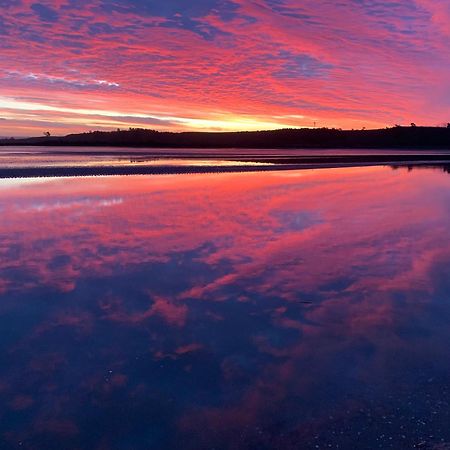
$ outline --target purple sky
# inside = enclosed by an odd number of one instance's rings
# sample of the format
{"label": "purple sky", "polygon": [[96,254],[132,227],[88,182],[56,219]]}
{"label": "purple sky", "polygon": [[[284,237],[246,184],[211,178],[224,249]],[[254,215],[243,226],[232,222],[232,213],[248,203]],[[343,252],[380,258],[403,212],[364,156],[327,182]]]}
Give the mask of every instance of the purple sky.
{"label": "purple sky", "polygon": [[88,130],[139,127],[173,130],[199,129],[224,130],[322,126],[351,128],[391,126],[395,124],[437,125],[450,121],[450,2],[443,0],[356,0],[342,1],[320,0],[201,0],[195,1],[157,0],[56,0],[50,1],[0,0],[0,136],[38,135],[47,130],[54,134]]}

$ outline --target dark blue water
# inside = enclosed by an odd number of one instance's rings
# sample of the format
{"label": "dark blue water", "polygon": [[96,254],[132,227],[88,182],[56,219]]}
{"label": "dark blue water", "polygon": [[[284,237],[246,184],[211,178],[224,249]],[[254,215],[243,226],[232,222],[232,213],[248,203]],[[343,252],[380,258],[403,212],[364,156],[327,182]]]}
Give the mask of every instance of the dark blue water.
{"label": "dark blue water", "polygon": [[450,445],[450,206],[450,174],[436,169],[359,168],[243,174],[113,177],[0,181],[0,448],[53,449],[340,449],[411,448],[443,449]]}

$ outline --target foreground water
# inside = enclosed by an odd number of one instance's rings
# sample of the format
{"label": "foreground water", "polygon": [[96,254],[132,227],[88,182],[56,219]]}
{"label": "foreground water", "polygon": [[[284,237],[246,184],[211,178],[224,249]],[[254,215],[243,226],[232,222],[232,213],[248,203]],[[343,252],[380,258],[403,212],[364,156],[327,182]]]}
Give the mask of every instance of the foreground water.
{"label": "foreground water", "polygon": [[57,449],[193,449],[425,448],[444,449],[450,442],[450,326],[450,174],[436,169],[353,168],[241,174],[0,180],[0,448]]}

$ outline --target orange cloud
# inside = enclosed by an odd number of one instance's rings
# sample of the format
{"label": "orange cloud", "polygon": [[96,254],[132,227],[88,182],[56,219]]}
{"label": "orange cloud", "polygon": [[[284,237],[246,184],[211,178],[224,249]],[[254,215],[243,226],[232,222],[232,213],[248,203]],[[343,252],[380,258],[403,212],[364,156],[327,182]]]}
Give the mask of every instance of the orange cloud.
{"label": "orange cloud", "polygon": [[48,129],[56,134],[94,129],[141,127],[174,130],[203,129],[211,130],[264,129],[287,127],[333,126],[347,128],[374,127],[413,122],[434,125],[447,121],[448,103],[449,56],[447,27],[448,7],[442,2],[427,1],[369,2],[332,3],[323,0],[302,2],[261,0],[254,2],[239,0],[219,2],[214,0],[192,3],[178,2],[151,7],[145,2],[130,0],[120,7],[110,0],[96,0],[87,4],[77,1],[24,1],[11,3],[2,10],[0,48],[3,56],[0,69],[1,136],[39,134]]}

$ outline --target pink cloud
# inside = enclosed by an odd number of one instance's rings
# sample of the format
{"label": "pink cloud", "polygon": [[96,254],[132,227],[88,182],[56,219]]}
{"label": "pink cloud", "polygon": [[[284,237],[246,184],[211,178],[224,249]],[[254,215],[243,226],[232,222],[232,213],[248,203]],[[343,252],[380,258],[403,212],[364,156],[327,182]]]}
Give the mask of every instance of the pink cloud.
{"label": "pink cloud", "polygon": [[[449,51],[446,41],[448,7],[442,3],[425,0],[397,2],[394,6],[377,2],[334,3],[323,0],[298,3],[290,0],[278,2],[238,0],[229,15],[219,8],[204,9],[201,15],[180,4],[180,16],[173,16],[162,7],[142,12],[138,2],[136,7],[106,8],[107,0],[98,0],[72,8],[69,2],[47,1],[41,3],[55,13],[46,12],[55,20],[50,23],[32,9],[30,0],[8,8],[3,12],[4,33],[0,44],[4,63],[0,65],[0,95],[4,112],[0,127],[0,134],[35,134],[44,127],[61,134],[68,131],[138,126],[163,129],[222,128],[231,120],[231,128],[255,127],[310,126],[315,122],[321,126],[356,127],[372,127],[414,122],[433,125],[447,120],[448,103]],[[34,104],[34,110],[23,110],[23,101]],[[92,115],[89,110],[99,111],[106,115]]]}

